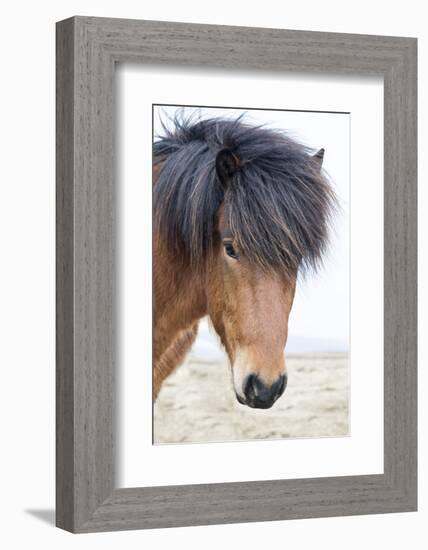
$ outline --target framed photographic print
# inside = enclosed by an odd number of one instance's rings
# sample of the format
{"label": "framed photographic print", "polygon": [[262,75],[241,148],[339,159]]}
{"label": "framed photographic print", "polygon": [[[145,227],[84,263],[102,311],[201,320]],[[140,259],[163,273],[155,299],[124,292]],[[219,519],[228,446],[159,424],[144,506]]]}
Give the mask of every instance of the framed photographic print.
{"label": "framed photographic print", "polygon": [[76,17],[57,23],[57,526],[73,532],[85,532],[407,511],[417,510],[416,422],[416,40],[411,38],[356,35],[96,18]]}

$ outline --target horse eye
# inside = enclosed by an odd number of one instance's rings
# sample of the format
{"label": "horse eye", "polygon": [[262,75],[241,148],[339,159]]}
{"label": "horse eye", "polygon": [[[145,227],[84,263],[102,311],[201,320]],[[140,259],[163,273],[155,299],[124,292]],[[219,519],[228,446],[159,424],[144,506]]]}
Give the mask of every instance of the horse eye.
{"label": "horse eye", "polygon": [[224,242],[224,247],[226,254],[230,257],[234,259],[238,259],[238,256],[231,242]]}

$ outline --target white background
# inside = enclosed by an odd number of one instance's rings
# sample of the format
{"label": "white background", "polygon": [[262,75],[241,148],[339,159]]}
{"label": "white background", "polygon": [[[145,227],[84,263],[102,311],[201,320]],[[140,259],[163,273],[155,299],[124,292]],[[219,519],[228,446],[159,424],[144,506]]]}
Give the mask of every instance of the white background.
{"label": "white background", "polygon": [[[271,0],[258,3],[219,1],[212,3],[167,0],[141,2],[103,0],[26,2],[18,1],[4,5],[2,12],[2,80],[0,109],[2,152],[0,231],[2,262],[0,291],[2,344],[1,351],[2,382],[0,398],[2,495],[0,507],[2,522],[0,538],[4,548],[34,547],[46,549],[168,548],[185,549],[231,547],[237,544],[250,548],[292,547],[302,549],[322,548],[346,550],[384,547],[392,550],[406,548],[418,549],[426,547],[427,501],[428,493],[427,468],[420,468],[420,504],[418,513],[202,527],[75,536],[54,529],[51,524],[54,495],[54,85],[54,22],[74,14],[154,19],[328,31],[419,36],[419,98],[420,153],[419,158],[420,198],[419,207],[421,215],[427,210],[428,150],[428,104],[422,99],[428,96],[428,32],[422,2],[414,0],[402,3],[364,1],[354,2],[309,0],[284,4]],[[426,399],[428,376],[426,369],[421,367],[419,381],[420,465],[428,461],[427,430],[428,403]],[[420,286],[420,363],[424,368],[428,359],[426,337],[427,329],[427,285]],[[420,279],[428,279],[426,235],[428,229],[426,216],[420,215]]]}
{"label": "white background", "polygon": [[[118,162],[120,209],[119,274],[119,352],[118,363],[120,394],[118,398],[119,422],[117,486],[148,486],[379,473],[383,471],[383,122],[383,86],[378,78],[338,77],[334,75],[258,75],[232,72],[177,70],[129,65],[118,69]],[[341,322],[345,325],[343,339],[347,339],[349,317],[351,346],[350,437],[217,443],[165,446],[152,446],[151,397],[151,328],[152,324],[150,271],[152,234],[150,219],[152,159],[151,150],[151,134],[152,102],[169,103],[174,101],[180,104],[230,105],[252,107],[300,109],[350,112],[351,116],[314,113],[260,111],[247,113],[257,120],[287,128],[315,149],[322,140],[327,151],[325,168],[331,171],[346,212],[350,177],[351,255],[350,259],[352,287],[350,312],[348,308],[347,289],[349,270],[347,216],[337,229],[343,239],[331,251],[331,261],[334,266],[334,252],[339,252],[345,265],[336,270],[326,260],[326,270],[304,287],[304,292],[335,293],[326,280],[330,276],[346,280],[334,283],[345,296]],[[326,336],[333,321],[317,315],[317,309],[324,310],[328,305],[315,298],[306,303],[299,287],[290,321],[301,327],[303,334]],[[335,298],[325,298],[332,301],[331,317],[335,316]],[[362,302],[358,291],[362,287],[367,303]],[[326,330],[317,330],[316,324],[326,324]],[[315,325],[311,332],[310,317]],[[269,96],[262,95],[268,88]]]}

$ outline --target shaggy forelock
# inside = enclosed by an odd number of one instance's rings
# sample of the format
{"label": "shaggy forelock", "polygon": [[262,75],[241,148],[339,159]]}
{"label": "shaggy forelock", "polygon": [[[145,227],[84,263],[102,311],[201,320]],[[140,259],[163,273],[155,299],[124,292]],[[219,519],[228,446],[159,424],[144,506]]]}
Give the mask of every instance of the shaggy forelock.
{"label": "shaggy forelock", "polygon": [[[327,244],[330,218],[335,206],[335,196],[328,180],[309,150],[289,137],[283,132],[244,123],[241,116],[235,120],[217,118],[195,121],[191,118],[174,117],[171,131],[163,126],[163,136],[153,144],[154,164],[160,163],[161,169],[154,188],[154,218],[155,228],[174,254],[182,254],[195,266],[202,266],[212,245],[215,228],[215,217],[222,203],[227,222],[241,254],[263,269],[296,273],[298,268],[317,267],[320,263]],[[239,161],[239,168],[224,188],[218,179],[215,162],[218,151],[228,148]]]}

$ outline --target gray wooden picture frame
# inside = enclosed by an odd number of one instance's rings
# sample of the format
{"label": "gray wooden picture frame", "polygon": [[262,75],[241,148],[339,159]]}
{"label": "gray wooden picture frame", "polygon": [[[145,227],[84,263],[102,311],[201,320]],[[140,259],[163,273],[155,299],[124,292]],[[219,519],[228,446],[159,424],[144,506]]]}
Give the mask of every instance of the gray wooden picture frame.
{"label": "gray wooden picture frame", "polygon": [[[417,334],[416,317],[417,223],[416,218],[417,110],[416,39],[410,38],[327,33],[83,17],[74,17],[57,23],[57,368],[56,525],[71,532],[84,532],[289,519],[299,518],[412,511],[417,509]],[[382,75],[384,82],[384,473],[377,475],[117,489],[114,484],[115,450],[115,208],[114,155],[114,70],[117,62],[203,66],[261,71],[298,71]]]}

